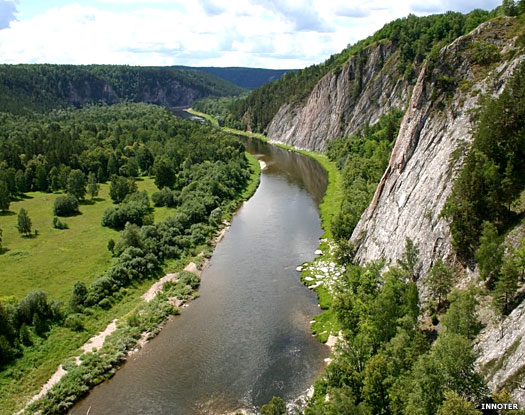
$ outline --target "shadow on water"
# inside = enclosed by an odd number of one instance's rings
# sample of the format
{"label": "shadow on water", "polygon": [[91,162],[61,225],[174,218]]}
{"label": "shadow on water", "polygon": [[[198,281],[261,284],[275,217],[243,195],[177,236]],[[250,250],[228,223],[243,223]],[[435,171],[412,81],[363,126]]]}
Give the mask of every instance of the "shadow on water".
{"label": "shadow on water", "polygon": [[83,415],[89,410],[90,415],[109,414],[171,414],[178,415],[234,413],[241,410],[254,411],[277,394],[290,401],[305,391],[322,372],[329,350],[310,334],[309,321],[320,312],[315,294],[302,285],[295,270],[296,265],[312,259],[321,233],[318,206],[326,188],[327,178],[321,166],[308,157],[253,140],[243,139],[248,151],[266,163],[257,192],[237,213],[227,234],[214,251],[210,264],[203,274],[199,298],[190,304],[180,316],[170,321],[158,336],[132,357],[110,380],[95,388],[88,397],[73,408],[70,414]]}

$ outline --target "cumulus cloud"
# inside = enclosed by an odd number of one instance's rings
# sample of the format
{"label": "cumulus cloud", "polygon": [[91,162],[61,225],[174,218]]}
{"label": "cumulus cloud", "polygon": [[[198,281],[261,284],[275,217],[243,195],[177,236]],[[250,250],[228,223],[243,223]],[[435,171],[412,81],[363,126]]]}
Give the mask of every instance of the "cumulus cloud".
{"label": "cumulus cloud", "polygon": [[313,0],[253,0],[253,3],[264,7],[269,11],[279,15],[293,24],[293,28],[298,31],[308,31],[325,32],[333,30],[321,17],[312,1]]}
{"label": "cumulus cloud", "polygon": [[9,27],[12,21],[16,20],[17,7],[16,6],[15,1],[0,0],[0,30],[4,29]]}
{"label": "cumulus cloud", "polygon": [[426,14],[444,11],[450,8],[467,11],[472,7],[494,8],[500,0],[464,0],[457,2],[449,0],[385,0],[233,0],[226,2],[215,0],[200,0],[193,2],[178,0],[78,0],[71,4],[52,7],[38,13],[26,13],[23,8],[16,21],[16,4],[12,1],[0,0],[0,24],[0,63],[32,63],[36,62],[85,64],[96,63],[147,65],[249,66],[255,67],[298,68],[320,62],[351,44],[371,34],[388,22],[411,13]]}
{"label": "cumulus cloud", "polygon": [[501,4],[501,0],[463,0],[459,1],[455,0],[417,0],[411,2],[410,7],[414,12],[425,13],[438,13],[452,10],[466,13],[478,8],[483,9],[493,9]]}

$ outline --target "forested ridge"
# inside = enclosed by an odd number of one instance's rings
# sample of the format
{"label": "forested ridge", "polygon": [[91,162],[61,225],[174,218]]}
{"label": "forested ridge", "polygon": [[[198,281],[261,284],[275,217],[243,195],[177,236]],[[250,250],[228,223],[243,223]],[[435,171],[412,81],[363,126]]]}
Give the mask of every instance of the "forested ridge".
{"label": "forested ridge", "polygon": [[32,64],[10,65],[2,64],[0,68],[0,110],[20,114],[26,114],[31,111],[40,112],[71,105],[78,107],[90,103],[101,103],[112,104],[125,101],[154,103],[171,107],[189,105],[194,99],[210,96],[227,96],[241,94],[244,89],[214,75],[199,71],[164,67],[145,67],[118,65],[66,65]]}
{"label": "forested ridge", "polygon": [[310,66],[300,71],[286,73],[277,81],[265,85],[249,94],[246,98],[241,98],[227,104],[227,113],[218,105],[213,105],[208,102],[204,105],[197,103],[195,109],[222,116],[225,125],[242,129],[248,128],[255,132],[265,132],[272,119],[282,105],[300,102],[306,99],[318,81],[330,71],[339,72],[351,57],[364,58],[368,48],[380,42],[391,42],[399,51],[400,57],[396,72],[397,76],[413,81],[423,61],[432,50],[438,50],[460,36],[469,32],[485,21],[497,15],[497,9],[491,12],[478,9],[466,14],[448,12],[444,14],[419,17],[413,15],[390,22],[373,35],[348,47],[340,53],[333,55],[323,63]]}
{"label": "forested ridge", "polygon": [[286,73],[295,70],[277,69],[254,68],[242,67],[199,67],[175,66],[175,68],[203,71],[227,80],[243,88],[251,90],[261,87],[265,84],[276,80]]}

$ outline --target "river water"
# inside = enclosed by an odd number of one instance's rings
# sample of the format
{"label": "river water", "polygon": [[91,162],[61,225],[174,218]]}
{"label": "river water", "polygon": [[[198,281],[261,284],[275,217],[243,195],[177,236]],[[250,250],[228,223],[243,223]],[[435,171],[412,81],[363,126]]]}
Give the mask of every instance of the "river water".
{"label": "river water", "polygon": [[109,380],[95,388],[88,397],[73,408],[71,415],[121,414],[132,415],[164,414],[179,415],[233,413],[240,410],[254,411],[276,394],[290,401],[305,391],[321,373],[329,350],[310,334],[309,322],[319,311],[315,295],[301,284],[295,268],[298,264],[312,259],[321,233],[318,205],[327,185],[326,173],[313,159],[255,140],[243,139],[248,151],[266,163],[257,192],[234,216],[231,227],[215,250],[208,267],[203,273],[199,298],[182,311],[182,315],[170,321],[158,336],[137,353]]}

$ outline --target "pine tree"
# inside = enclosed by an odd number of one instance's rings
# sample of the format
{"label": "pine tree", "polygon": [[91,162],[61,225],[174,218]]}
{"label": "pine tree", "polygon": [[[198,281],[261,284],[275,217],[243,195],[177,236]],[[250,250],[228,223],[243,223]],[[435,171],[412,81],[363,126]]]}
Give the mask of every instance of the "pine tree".
{"label": "pine tree", "polygon": [[92,199],[96,196],[98,195],[100,188],[99,184],[97,183],[97,179],[95,174],[92,172],[90,172],[88,178],[88,188],[87,190]]}
{"label": "pine tree", "polygon": [[428,283],[431,294],[435,299],[437,296],[437,306],[438,310],[441,307],[443,299],[446,297],[452,287],[454,275],[448,266],[443,262],[442,258],[439,258],[433,266],[430,272],[428,279]]}
{"label": "pine tree", "polygon": [[19,213],[18,216],[18,223],[17,228],[20,234],[29,235],[31,232],[31,228],[32,224],[27,212],[24,208],[21,208]]}
{"label": "pine tree", "polygon": [[518,288],[518,282],[520,275],[518,268],[510,255],[505,261],[502,267],[499,279],[496,284],[493,294],[493,299],[496,310],[503,315],[508,314],[511,310],[514,297]]}
{"label": "pine tree", "polygon": [[2,180],[0,180],[0,210],[5,211],[9,210],[10,202],[10,195],[7,184]]}
{"label": "pine tree", "polygon": [[498,235],[497,229],[491,222],[483,222],[483,228],[482,235],[480,239],[480,246],[475,255],[480,271],[480,275],[483,280],[487,281],[488,285],[492,285],[497,279],[503,262],[504,248],[501,244],[501,239]]}

